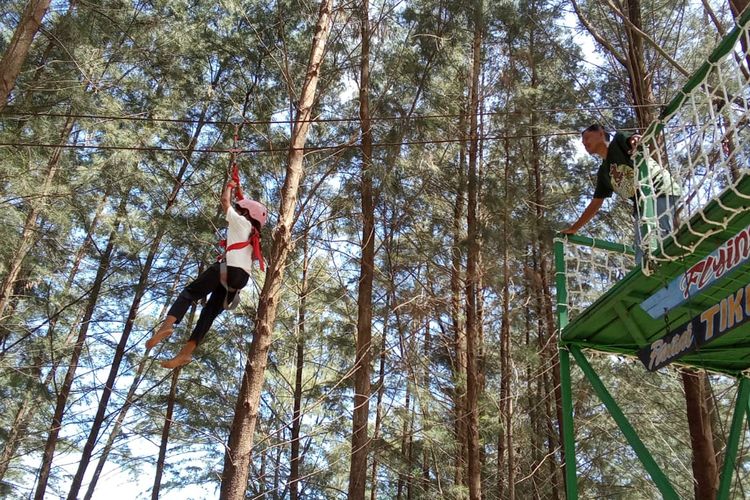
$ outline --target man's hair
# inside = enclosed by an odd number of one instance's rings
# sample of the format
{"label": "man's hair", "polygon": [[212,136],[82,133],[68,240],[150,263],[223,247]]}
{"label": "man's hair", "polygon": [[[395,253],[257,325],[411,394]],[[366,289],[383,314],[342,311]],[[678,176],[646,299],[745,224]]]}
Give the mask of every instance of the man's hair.
{"label": "man's hair", "polygon": [[589,126],[582,131],[581,133],[582,137],[586,132],[597,132],[602,131],[604,134],[605,140],[608,141],[610,140],[610,135],[603,126],[597,123],[594,123]]}

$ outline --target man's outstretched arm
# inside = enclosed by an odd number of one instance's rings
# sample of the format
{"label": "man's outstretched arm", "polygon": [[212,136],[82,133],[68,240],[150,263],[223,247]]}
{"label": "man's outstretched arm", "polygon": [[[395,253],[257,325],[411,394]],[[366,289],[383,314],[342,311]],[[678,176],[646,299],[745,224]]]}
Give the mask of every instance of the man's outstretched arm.
{"label": "man's outstretched arm", "polygon": [[604,198],[593,198],[589,204],[576,222],[566,229],[560,232],[564,234],[574,234],[589,221],[594,217],[603,204]]}

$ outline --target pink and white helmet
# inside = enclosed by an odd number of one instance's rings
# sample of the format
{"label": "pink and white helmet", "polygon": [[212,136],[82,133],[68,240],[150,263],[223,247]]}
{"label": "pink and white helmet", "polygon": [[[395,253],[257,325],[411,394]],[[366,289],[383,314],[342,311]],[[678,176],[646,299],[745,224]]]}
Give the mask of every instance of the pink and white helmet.
{"label": "pink and white helmet", "polygon": [[259,222],[261,227],[265,225],[267,220],[267,211],[266,207],[262,204],[256,201],[248,199],[242,199],[237,202],[237,205],[242,208],[247,210],[252,218]]}

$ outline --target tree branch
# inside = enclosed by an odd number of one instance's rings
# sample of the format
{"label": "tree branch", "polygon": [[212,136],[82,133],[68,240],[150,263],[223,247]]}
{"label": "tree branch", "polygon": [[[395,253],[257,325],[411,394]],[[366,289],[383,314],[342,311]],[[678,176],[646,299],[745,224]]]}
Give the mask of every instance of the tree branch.
{"label": "tree branch", "polygon": [[[623,20],[627,25],[644,39],[676,69],[685,76],[689,77],[690,73],[657,44],[651,37],[632,23],[628,17],[624,15],[618,7],[610,0],[606,0],[607,4],[611,7],[615,14]],[[575,4],[575,0],[571,0],[574,4]]]}
{"label": "tree branch", "polygon": [[619,63],[625,67],[627,67],[627,61],[622,55],[617,52],[614,46],[610,44],[608,40],[600,34],[585,15],[580,9],[576,1],[577,0],[571,0],[574,9],[580,21],[586,29],[597,42],[608,50]]}
{"label": "tree branch", "polygon": [[717,17],[715,13],[709,4],[707,0],[701,0],[703,6],[706,13],[711,19],[721,37],[725,37],[725,30],[723,26]]}

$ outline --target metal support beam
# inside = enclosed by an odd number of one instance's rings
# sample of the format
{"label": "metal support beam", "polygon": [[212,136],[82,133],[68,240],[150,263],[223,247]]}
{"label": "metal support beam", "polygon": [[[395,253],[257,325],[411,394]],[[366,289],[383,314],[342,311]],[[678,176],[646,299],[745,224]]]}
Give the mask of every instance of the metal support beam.
{"label": "metal support beam", "polygon": [[586,377],[592,385],[595,391],[610,413],[628,442],[661,493],[664,499],[679,500],[679,497],[669,481],[657,464],[617,404],[583,354],[577,347],[570,346],[570,351]]}
{"label": "metal support beam", "polygon": [[625,325],[627,330],[639,348],[648,344],[648,343],[644,335],[621,302],[615,301],[613,305],[615,311],[620,319]]}
{"label": "metal support beam", "polygon": [[561,377],[563,432],[563,442],[565,473],[565,487],[567,500],[578,500],[575,447],[574,420],[572,400],[572,390],[570,364],[570,356],[569,351],[564,347],[559,348],[559,358]]}
{"label": "metal support beam", "polygon": [[717,500],[728,500],[729,498],[733,472],[736,465],[736,460],[739,441],[742,430],[744,426],[745,414],[748,409],[748,401],[750,394],[750,380],[741,376],[736,399],[735,409],[729,434],[727,441],[725,454]]}

